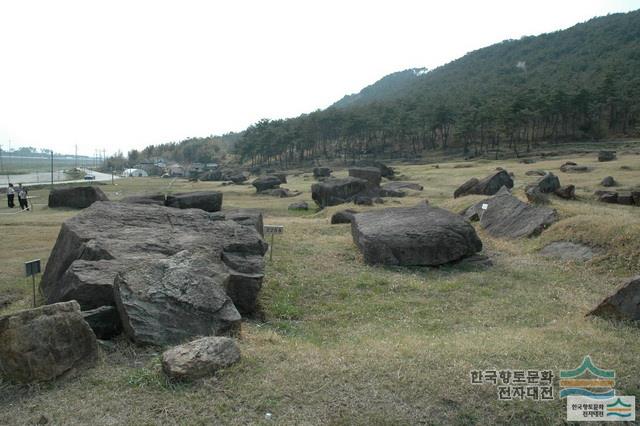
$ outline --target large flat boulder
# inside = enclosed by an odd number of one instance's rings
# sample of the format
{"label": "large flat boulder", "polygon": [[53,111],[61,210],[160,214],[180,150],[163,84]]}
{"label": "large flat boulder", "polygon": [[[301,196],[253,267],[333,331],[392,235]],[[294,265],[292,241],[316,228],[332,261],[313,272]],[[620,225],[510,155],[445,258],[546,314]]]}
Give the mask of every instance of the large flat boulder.
{"label": "large flat boulder", "polygon": [[9,315],[0,316],[0,374],[10,380],[23,383],[50,380],[65,374],[70,374],[80,368],[93,365],[97,359],[97,345],[96,336],[81,315],[80,306],[74,301],[70,301],[17,312]]}
{"label": "large flat boulder", "polygon": [[68,208],[83,209],[88,207],[97,201],[108,201],[108,198],[100,188],[96,186],[77,186],[79,187],[59,188],[54,188],[50,191],[48,199],[48,207],[53,208],[66,207]]}
{"label": "large flat boulder", "polygon": [[[46,267],[41,283],[41,289],[49,304],[77,297],[88,308],[117,304],[122,324],[127,335],[135,341],[159,344],[175,341],[206,331],[225,332],[233,328],[240,317],[232,299],[240,286],[252,290],[243,292],[242,311],[255,306],[264,273],[263,255],[268,247],[256,229],[256,221],[249,215],[238,214],[237,220],[251,222],[243,225],[227,219],[222,212],[210,213],[197,209],[184,210],[152,205],[99,202],[63,223],[61,230]],[[174,322],[166,317],[169,313],[184,322]]]}
{"label": "large flat boulder", "polygon": [[279,187],[281,183],[281,179],[276,176],[266,175],[267,176],[262,176],[255,179],[252,184],[256,189],[257,192],[261,192]]}
{"label": "large flat boulder", "polygon": [[586,315],[593,315],[603,317],[607,319],[624,320],[629,320],[636,321],[640,320],[640,274],[627,280],[618,287],[615,292],[600,302],[597,307],[591,311]]}
{"label": "large flat boulder", "polygon": [[407,189],[417,191],[423,191],[423,186],[417,183],[397,181],[393,181],[382,185],[382,190],[398,191]]}
{"label": "large flat boulder", "polygon": [[[525,203],[516,198],[505,188],[493,197],[483,200],[472,207],[479,214],[480,224],[490,235],[497,237],[513,238],[530,237],[540,234],[543,230],[558,220],[557,212],[553,209],[546,207],[536,206]],[[487,205],[487,209],[477,208],[485,204]]]}
{"label": "large flat boulder", "polygon": [[456,261],[474,254],[482,249],[482,243],[472,226],[460,216],[443,209],[426,205],[420,205],[415,207],[405,208],[389,208],[355,214],[351,221],[351,229],[354,242],[362,252],[366,263],[370,264],[434,266]]}
{"label": "large flat boulder", "polygon": [[218,370],[229,366],[237,362],[240,358],[240,350],[233,339],[226,337],[205,337],[185,344],[174,347],[164,352],[162,356],[162,368],[166,375],[175,380],[192,380],[212,375]]}
{"label": "large flat boulder", "polygon": [[351,201],[357,195],[367,190],[367,181],[363,179],[350,177],[339,179],[328,179],[320,183],[314,183],[312,186],[312,198],[320,208],[337,205]]}
{"label": "large flat boulder", "polygon": [[203,210],[209,212],[216,212],[221,210],[223,198],[223,194],[221,192],[213,191],[198,191],[200,192],[180,193],[167,196],[165,203],[166,207],[171,207],[183,209],[189,209],[194,208]]}

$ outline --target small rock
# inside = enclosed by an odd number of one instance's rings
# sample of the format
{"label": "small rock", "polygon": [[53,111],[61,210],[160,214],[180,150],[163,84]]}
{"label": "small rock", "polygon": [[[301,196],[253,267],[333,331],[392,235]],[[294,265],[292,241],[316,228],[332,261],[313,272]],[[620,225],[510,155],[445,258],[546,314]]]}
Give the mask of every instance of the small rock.
{"label": "small rock", "polygon": [[227,367],[237,362],[240,358],[240,351],[235,342],[232,338],[212,336],[201,338],[185,344],[174,347],[164,352],[162,356],[162,368],[166,375],[173,379],[180,380],[192,380],[208,376],[223,368]]}
{"label": "small rock", "polygon": [[343,224],[350,223],[353,219],[353,215],[358,213],[357,211],[350,209],[345,210],[339,211],[333,214],[331,218],[331,224]]}
{"label": "small rock", "polygon": [[309,208],[308,204],[304,201],[300,201],[300,202],[293,203],[288,206],[288,209],[291,210],[303,210],[305,211],[309,209]]}
{"label": "small rock", "polygon": [[573,185],[567,185],[559,188],[554,191],[555,194],[559,197],[565,199],[575,199],[575,186]]}
{"label": "small rock", "polygon": [[611,176],[607,176],[601,181],[601,185],[605,187],[611,187],[616,185],[616,183],[613,177]]}
{"label": "small rock", "polygon": [[609,151],[603,150],[599,152],[598,157],[598,161],[601,162],[611,161],[616,159],[616,152],[614,151]]}

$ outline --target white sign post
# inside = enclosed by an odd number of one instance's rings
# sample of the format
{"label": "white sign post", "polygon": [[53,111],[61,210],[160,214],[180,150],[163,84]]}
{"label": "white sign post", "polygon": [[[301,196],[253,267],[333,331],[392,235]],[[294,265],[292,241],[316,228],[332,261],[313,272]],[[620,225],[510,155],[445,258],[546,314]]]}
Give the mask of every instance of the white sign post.
{"label": "white sign post", "polygon": [[270,262],[272,259],[273,254],[274,238],[275,234],[282,234],[284,230],[284,226],[280,225],[264,225],[263,230],[265,235],[271,234],[270,255]]}

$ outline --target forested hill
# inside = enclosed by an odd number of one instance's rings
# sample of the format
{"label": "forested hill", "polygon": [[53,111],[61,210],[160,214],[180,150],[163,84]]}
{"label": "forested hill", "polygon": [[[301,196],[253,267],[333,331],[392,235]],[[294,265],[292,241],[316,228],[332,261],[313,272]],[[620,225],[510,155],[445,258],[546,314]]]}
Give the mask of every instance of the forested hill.
{"label": "forested hill", "polygon": [[283,166],[310,160],[337,159],[352,160],[363,157],[387,157],[427,155],[434,150],[463,149],[466,155],[498,155],[506,150],[519,156],[539,143],[588,140],[640,135],[640,11],[591,19],[566,30],[538,36],[505,41],[470,53],[459,59],[409,80],[409,85],[399,84],[396,95],[389,88],[396,79],[389,75],[387,84],[381,81],[355,96],[345,98],[330,108],[286,120],[262,120],[248,128],[234,146],[240,160],[255,163],[279,163]]}
{"label": "forested hill", "polygon": [[356,105],[393,100],[409,95],[417,80],[428,71],[424,68],[415,68],[393,73],[384,77],[375,83],[362,89],[359,93],[345,96],[339,101],[331,106],[338,108],[343,108]]}

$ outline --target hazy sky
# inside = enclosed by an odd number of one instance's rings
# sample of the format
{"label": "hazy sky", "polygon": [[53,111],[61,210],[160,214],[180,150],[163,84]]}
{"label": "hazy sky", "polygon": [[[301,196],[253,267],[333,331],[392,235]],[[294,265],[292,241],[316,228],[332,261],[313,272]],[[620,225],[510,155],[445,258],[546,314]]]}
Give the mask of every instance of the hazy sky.
{"label": "hazy sky", "polygon": [[4,147],[33,146],[71,154],[78,143],[80,153],[92,155],[96,148],[112,152],[191,137],[237,131],[262,118],[285,118],[322,108],[394,71],[417,67],[434,68],[476,49],[507,39],[564,29],[592,17],[640,8],[640,0],[614,1],[464,1],[350,1],[346,0],[292,1],[74,1],[0,1],[0,142]]}

